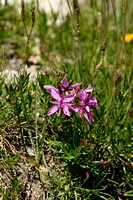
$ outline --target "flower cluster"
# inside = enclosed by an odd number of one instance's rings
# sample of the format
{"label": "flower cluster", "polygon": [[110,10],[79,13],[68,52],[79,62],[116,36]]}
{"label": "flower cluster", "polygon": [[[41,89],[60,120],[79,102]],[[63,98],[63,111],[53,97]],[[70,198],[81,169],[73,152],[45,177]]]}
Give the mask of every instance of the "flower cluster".
{"label": "flower cluster", "polygon": [[[69,84],[66,77],[64,77],[62,81],[63,82],[58,82],[57,87],[56,89],[54,86],[49,85],[45,85],[44,88],[50,92],[52,98],[53,98],[57,101],[49,100],[52,104],[56,104],[53,106],[52,106],[47,114],[48,115],[50,115],[56,112],[57,111],[59,111],[58,116],[60,115],[62,108],[65,115],[70,116],[70,110],[77,112],[79,111],[79,117],[81,117],[82,113],[90,125],[91,125],[90,118],[93,122],[93,113],[89,110],[93,108],[97,105],[97,101],[95,97],[91,95],[91,93],[93,90],[90,84],[86,89],[84,89],[79,92],[80,88],[82,84],[83,83],[76,83],[72,85],[72,80]],[[79,93],[79,98],[74,101],[74,99],[77,95]]]}

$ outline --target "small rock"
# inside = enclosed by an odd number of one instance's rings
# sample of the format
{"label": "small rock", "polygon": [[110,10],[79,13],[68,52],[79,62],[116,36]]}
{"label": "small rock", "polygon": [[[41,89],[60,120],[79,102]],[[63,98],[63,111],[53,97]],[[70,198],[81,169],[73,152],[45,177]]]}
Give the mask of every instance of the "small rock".
{"label": "small rock", "polygon": [[4,70],[4,71],[0,73],[1,76],[5,78],[5,83],[9,83],[9,82],[13,83],[17,81],[18,73],[16,70],[11,70],[8,69]]}
{"label": "small rock", "polygon": [[30,80],[32,80],[36,78],[37,76],[37,69],[40,68],[36,65],[32,65],[29,67],[28,68],[26,64],[25,68],[25,72],[26,70],[27,74],[30,74],[29,77]]}
{"label": "small rock", "polygon": [[31,55],[28,60],[29,62],[34,64],[35,65],[39,63],[40,61],[41,63],[41,57],[39,55],[35,56]]}
{"label": "small rock", "polygon": [[26,147],[27,151],[30,156],[35,156],[34,150],[31,148],[27,146]]}

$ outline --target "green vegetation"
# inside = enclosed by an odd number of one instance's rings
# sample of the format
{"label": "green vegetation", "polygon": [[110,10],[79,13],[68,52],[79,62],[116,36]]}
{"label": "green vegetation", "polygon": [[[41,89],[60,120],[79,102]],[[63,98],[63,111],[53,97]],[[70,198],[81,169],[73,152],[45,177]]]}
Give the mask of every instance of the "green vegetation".
{"label": "green vegetation", "polygon": [[[40,11],[37,7],[35,10],[35,23],[33,23],[33,16],[30,11],[32,5],[28,4],[25,5],[24,19],[16,12],[16,8],[8,5],[0,7],[0,72],[4,71],[8,67],[8,62],[16,56],[24,61],[18,70],[18,74],[11,81],[7,82],[6,77],[0,74],[0,175],[0,179],[7,172],[10,176],[10,184],[5,187],[4,183],[0,181],[0,196],[3,200],[8,199],[25,199],[27,183],[23,183],[22,178],[17,171],[17,166],[32,166],[32,171],[38,174],[40,181],[39,183],[42,187],[48,183],[51,185],[44,189],[49,195],[45,199],[80,200],[98,200],[102,199],[111,200],[123,199],[127,200],[133,198],[132,173],[132,151],[133,137],[132,137],[133,125],[133,36],[129,35],[132,39],[125,37],[127,33],[132,33],[133,27],[132,1],[121,1],[118,5],[113,1],[94,1],[78,7],[75,0],[75,11],[67,17],[65,22],[57,27],[56,20],[58,16],[53,13],[52,17],[47,16],[44,11]],[[48,116],[47,114],[52,105],[49,101],[51,95],[44,89],[44,85],[51,85],[57,88],[58,83],[62,81],[64,74],[69,82],[73,79],[73,84],[82,82],[81,89],[87,88],[91,83],[93,90],[92,94],[98,100],[98,105],[92,110],[94,121],[90,126],[83,116],[79,117],[79,113],[71,112],[70,118],[62,112],[59,117],[57,112]],[[35,79],[30,80],[30,76],[25,70],[23,75],[21,71],[24,64],[30,65],[28,59],[32,54],[32,50],[36,45],[36,37],[41,41],[39,45],[41,60],[39,63],[40,68],[44,65],[50,69],[45,72],[40,72]],[[56,167],[52,167],[49,163],[47,156],[53,158]],[[32,26],[34,27],[29,38],[26,35],[25,29],[29,34]],[[41,169],[42,165],[47,170],[47,174]],[[9,50],[14,50],[13,55],[8,54]],[[29,148],[32,149],[33,153],[29,152]],[[48,26],[48,20],[52,23]]]}

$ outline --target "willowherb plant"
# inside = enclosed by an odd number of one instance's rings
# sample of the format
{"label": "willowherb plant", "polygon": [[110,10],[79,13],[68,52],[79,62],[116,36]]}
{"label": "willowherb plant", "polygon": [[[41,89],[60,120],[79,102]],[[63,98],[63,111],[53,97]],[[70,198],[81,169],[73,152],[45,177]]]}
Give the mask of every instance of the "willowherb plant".
{"label": "willowherb plant", "polygon": [[79,116],[80,118],[83,112],[84,116],[89,124],[91,125],[90,118],[93,122],[94,121],[93,117],[93,113],[90,110],[97,106],[97,101],[95,97],[90,94],[91,93],[93,89],[90,84],[86,89],[81,90],[79,94],[78,101],[76,98],[74,102],[74,99],[78,94],[79,91],[82,84],[83,83],[76,83],[72,85],[73,80],[72,82],[71,80],[70,84],[65,76],[62,81],[57,83],[57,88],[56,88],[53,86],[49,85],[45,85],[44,88],[50,92],[52,98],[53,98],[58,101],[48,100],[52,103],[57,105],[52,106],[47,114],[48,115],[50,115],[54,113],[58,110],[59,110],[58,116],[60,115],[62,108],[65,115],[70,116],[70,110],[76,112],[80,111],[79,112]]}

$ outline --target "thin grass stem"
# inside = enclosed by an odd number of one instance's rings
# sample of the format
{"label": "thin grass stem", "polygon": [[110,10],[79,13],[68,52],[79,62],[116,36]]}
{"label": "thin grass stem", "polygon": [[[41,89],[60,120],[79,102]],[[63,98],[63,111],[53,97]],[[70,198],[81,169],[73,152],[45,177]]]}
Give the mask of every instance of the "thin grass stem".
{"label": "thin grass stem", "polygon": [[36,151],[38,152],[39,147],[38,142],[38,130],[37,117],[37,79],[36,77],[36,81],[35,85],[36,83],[35,88],[35,125],[36,139]]}
{"label": "thin grass stem", "polygon": [[22,87],[20,83],[20,88],[21,100],[23,108],[23,111],[27,121],[28,126],[28,130],[29,136],[33,149],[35,153],[37,159],[37,154],[35,145],[32,134],[30,126],[30,123],[27,111],[25,104],[24,97],[23,96]]}

